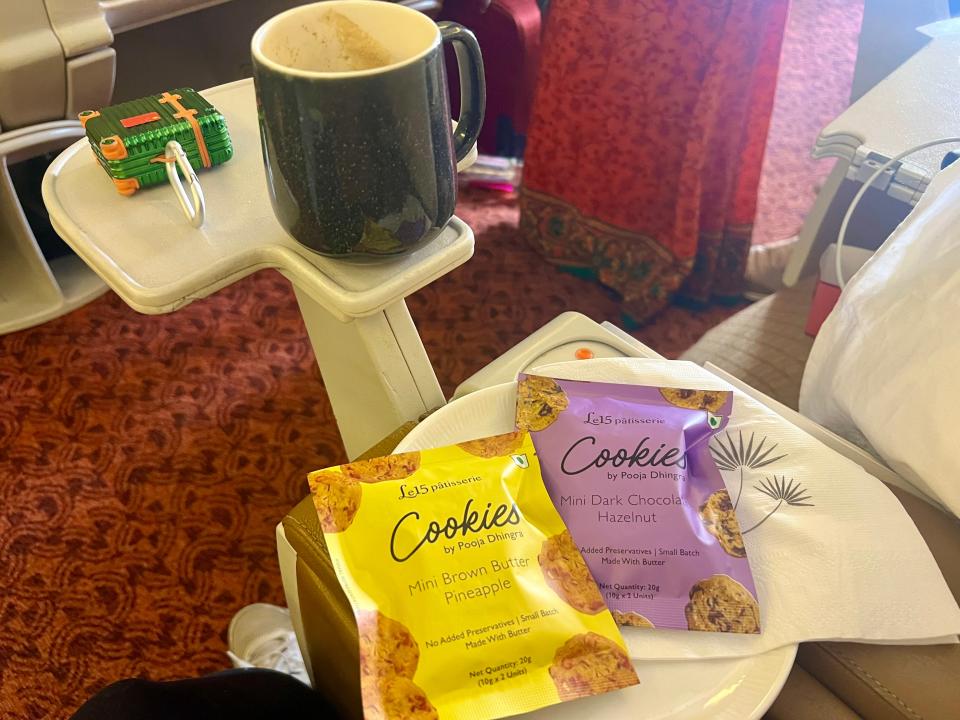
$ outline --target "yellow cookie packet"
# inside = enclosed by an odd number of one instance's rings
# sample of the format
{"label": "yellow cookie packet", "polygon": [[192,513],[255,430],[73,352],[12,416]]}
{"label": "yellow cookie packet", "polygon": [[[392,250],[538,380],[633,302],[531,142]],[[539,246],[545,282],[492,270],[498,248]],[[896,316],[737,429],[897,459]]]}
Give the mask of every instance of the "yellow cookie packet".
{"label": "yellow cookie packet", "polygon": [[366,720],[483,720],[513,715],[639,683],[618,629],[587,566],[546,491],[534,447],[527,433],[516,432],[448,447],[361,461],[311,473],[308,480],[334,568],[355,613],[359,631],[362,704]]}

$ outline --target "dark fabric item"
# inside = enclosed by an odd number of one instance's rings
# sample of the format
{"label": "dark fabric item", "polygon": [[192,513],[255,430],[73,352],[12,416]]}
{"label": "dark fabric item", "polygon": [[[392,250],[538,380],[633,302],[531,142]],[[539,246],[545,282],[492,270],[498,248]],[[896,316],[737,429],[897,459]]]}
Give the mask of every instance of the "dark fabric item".
{"label": "dark fabric item", "polygon": [[336,717],[322,696],[290,675],[270,670],[256,669],[242,669],[196,678],[164,682],[154,682],[142,679],[126,679],[108,686],[91,698],[72,716],[72,720],[271,720],[275,718],[329,718]]}
{"label": "dark fabric item", "polygon": [[40,190],[43,176],[47,168],[58,153],[54,152],[8,165],[8,170],[24,214],[46,261],[72,254],[70,249],[54,230],[50,222],[46,208],[43,203]]}
{"label": "dark fabric item", "polygon": [[[346,461],[333,416],[290,284],[274,271],[263,271],[167,316],[141,316],[111,293],[64,317],[0,339],[0,716],[4,720],[61,720],[102,687],[121,678],[145,676],[160,680],[199,676],[226,668],[226,629],[234,612],[252,602],[284,603],[276,552],[275,526],[307,491],[306,472]],[[556,271],[519,240],[515,200],[496,193],[465,192],[456,212],[476,231],[476,251],[471,261],[406,299],[443,388],[449,397],[456,385],[560,313],[575,309],[597,320],[618,321],[619,305],[602,286]],[[674,357],[736,309],[714,307],[699,313],[672,307],[633,334],[663,354]]]}
{"label": "dark fabric item", "polygon": [[545,25],[540,67],[525,156],[522,226],[526,238],[546,259],[559,265],[594,268],[600,281],[621,294],[624,312],[641,322],[663,309],[678,292],[703,302],[714,296],[739,296],[742,287],[788,3],[784,0],[721,0],[679,3],[669,0],[597,4],[588,0],[572,0],[552,6]]}
{"label": "dark fabric item", "polygon": [[[486,114],[477,145],[480,153],[522,158],[524,148],[539,59],[541,26],[541,12],[534,0],[469,0],[458,2],[445,2],[439,18],[457,22],[470,29],[476,36],[482,50],[486,77]],[[452,107],[459,107],[459,84],[456,61],[452,50],[447,48],[447,73]]]}

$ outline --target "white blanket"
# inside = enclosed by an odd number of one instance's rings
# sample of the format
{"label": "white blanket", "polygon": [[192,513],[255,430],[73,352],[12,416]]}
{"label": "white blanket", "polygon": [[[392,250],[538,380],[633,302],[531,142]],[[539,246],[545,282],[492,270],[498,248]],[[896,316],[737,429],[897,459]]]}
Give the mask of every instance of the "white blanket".
{"label": "white blanket", "polygon": [[803,414],[852,441],[873,448],[891,468],[929,496],[933,496],[955,514],[960,514],[960,455],[957,451],[957,424],[960,405],[960,179],[960,161],[936,176],[916,207],[877,252],[848,283],[838,303],[820,330],[806,366],[799,403]]}

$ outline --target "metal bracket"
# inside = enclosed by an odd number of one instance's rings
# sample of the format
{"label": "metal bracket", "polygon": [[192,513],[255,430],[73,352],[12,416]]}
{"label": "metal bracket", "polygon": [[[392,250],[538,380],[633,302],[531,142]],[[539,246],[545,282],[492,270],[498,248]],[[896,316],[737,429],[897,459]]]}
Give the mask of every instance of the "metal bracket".
{"label": "metal bracket", "polygon": [[[905,161],[900,161],[892,165],[874,181],[872,187],[885,193],[898,200],[914,205],[931,180],[922,169]],[[890,158],[882,154],[871,151],[861,145],[855,152],[853,160],[848,169],[846,177],[859,183],[865,183],[875,171]]]}
{"label": "metal bracket", "polygon": [[[865,150],[861,147],[856,152],[854,159],[849,168],[847,177],[861,184],[866,182],[877,169],[890,159],[881,154]],[[893,164],[873,181],[873,188],[886,192],[900,168],[901,162]]]}

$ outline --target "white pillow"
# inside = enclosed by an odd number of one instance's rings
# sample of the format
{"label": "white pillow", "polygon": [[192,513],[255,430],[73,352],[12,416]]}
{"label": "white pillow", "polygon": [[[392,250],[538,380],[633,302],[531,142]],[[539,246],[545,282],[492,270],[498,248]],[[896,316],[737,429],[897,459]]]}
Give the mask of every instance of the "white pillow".
{"label": "white pillow", "polygon": [[860,445],[866,441],[894,471],[960,516],[960,161],[936,176],[916,207],[878,251],[848,283],[838,303],[819,332],[805,369],[800,396],[800,412]]}

